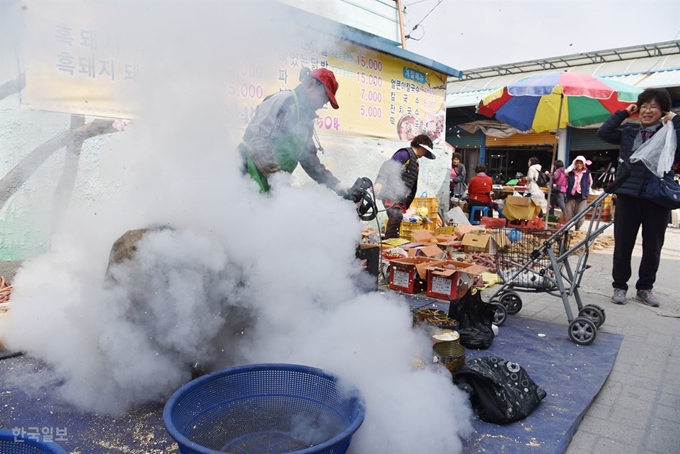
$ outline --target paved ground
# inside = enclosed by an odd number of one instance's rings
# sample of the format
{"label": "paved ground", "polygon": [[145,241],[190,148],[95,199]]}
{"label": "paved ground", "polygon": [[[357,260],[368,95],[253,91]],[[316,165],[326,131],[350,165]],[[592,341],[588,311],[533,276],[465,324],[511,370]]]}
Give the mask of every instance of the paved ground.
{"label": "paved ground", "polygon": [[[567,454],[596,453],[600,454],[643,453],[680,453],[680,296],[680,230],[669,228],[666,235],[666,244],[662,252],[662,260],[654,292],[661,299],[661,307],[654,309],[634,300],[634,290],[628,292],[629,299],[626,305],[620,306],[611,303],[611,265],[613,248],[591,253],[588,263],[593,267],[586,271],[581,287],[584,304],[595,304],[606,309],[606,321],[599,331],[621,333],[624,338],[612,372],[600,393],[592,404],[567,450]],[[523,294],[523,315],[563,324],[567,327],[566,314],[560,299],[544,294]],[[641,250],[639,237],[633,260],[634,278],[628,285],[634,289]],[[597,348],[597,340],[588,348]]]}

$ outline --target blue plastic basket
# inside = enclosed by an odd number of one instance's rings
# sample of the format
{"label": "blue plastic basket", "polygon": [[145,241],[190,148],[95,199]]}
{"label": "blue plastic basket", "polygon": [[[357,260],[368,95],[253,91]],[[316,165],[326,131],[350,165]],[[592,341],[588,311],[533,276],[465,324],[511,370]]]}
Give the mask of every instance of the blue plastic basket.
{"label": "blue plastic basket", "polygon": [[38,440],[36,440],[26,434],[20,435],[15,435],[13,431],[9,430],[0,430],[0,454],[67,454],[67,452],[60,446],[57,443],[44,441],[42,437]]}
{"label": "blue plastic basket", "polygon": [[262,454],[285,453],[308,454],[316,453],[343,454],[348,450],[353,435],[364,420],[364,402],[357,388],[338,387],[337,378],[315,368],[289,364],[258,364],[231,368],[201,377],[188,383],[176,391],[165,405],[163,416],[168,433],[177,441],[181,454],[210,454],[217,453]]}

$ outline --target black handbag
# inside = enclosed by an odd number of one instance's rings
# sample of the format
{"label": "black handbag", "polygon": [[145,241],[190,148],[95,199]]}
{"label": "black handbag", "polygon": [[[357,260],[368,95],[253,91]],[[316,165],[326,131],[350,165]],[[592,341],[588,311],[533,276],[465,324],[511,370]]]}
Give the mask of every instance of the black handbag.
{"label": "black handbag", "polygon": [[646,186],[645,197],[657,204],[669,209],[676,209],[680,208],[680,185],[675,179],[673,173],[666,173],[663,178],[659,178],[654,175]]}
{"label": "black handbag", "polygon": [[518,364],[499,357],[492,356],[477,358],[467,363],[453,374],[453,381],[459,388],[468,393],[473,409],[479,418],[487,422],[499,424],[505,424],[520,420],[530,415],[546,396],[546,391],[534,382],[524,368]]}

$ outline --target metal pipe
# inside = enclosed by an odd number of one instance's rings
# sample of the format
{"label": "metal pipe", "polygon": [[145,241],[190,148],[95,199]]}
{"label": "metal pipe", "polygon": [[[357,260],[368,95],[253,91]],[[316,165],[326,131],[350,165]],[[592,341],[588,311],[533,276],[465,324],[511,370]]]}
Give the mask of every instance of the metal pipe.
{"label": "metal pipe", "polygon": [[400,34],[402,48],[406,50],[406,43],[404,31],[404,20],[402,10],[402,1],[400,0],[394,0],[397,5]]}

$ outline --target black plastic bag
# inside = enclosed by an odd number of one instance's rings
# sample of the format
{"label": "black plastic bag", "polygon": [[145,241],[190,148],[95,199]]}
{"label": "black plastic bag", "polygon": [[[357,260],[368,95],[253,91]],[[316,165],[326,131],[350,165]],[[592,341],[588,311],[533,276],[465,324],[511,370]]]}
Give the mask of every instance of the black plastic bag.
{"label": "black plastic bag", "polygon": [[518,364],[499,357],[492,356],[479,358],[469,361],[453,375],[453,381],[460,388],[469,393],[471,404],[478,417],[484,421],[499,424],[504,424],[517,421],[529,416],[546,396],[546,392],[534,382],[524,368]]}
{"label": "black plastic bag", "polygon": [[494,334],[491,327],[495,311],[491,305],[483,302],[481,298],[481,292],[474,288],[470,288],[460,299],[450,302],[448,317],[459,321],[459,326],[460,344],[469,349],[488,349],[491,345],[494,338]]}

